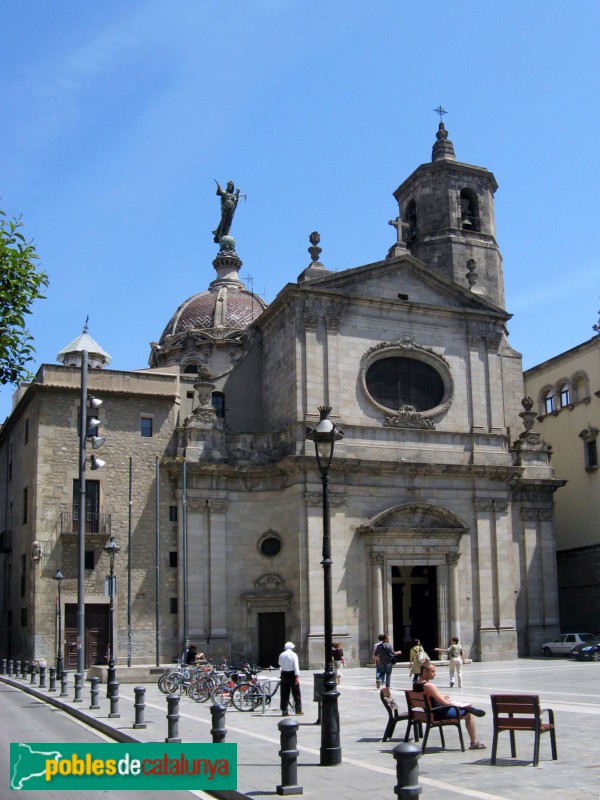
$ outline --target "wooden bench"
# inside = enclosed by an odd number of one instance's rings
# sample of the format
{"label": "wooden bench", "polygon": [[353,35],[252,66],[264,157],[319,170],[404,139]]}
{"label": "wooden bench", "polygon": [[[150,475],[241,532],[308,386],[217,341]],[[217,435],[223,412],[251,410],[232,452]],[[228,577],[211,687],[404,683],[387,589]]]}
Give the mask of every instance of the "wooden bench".
{"label": "wooden bench", "polygon": [[437,727],[440,733],[442,748],[445,749],[444,727],[457,727],[462,751],[465,751],[461,722],[461,707],[451,705],[444,708],[456,708],[456,717],[436,719],[435,710],[428,695],[423,692],[418,692],[410,690],[405,690],[405,694],[408,708],[409,720],[405,740],[408,741],[408,736],[411,725],[415,726],[425,724],[426,726],[422,746],[422,754],[425,751],[430,730]]}
{"label": "wooden bench", "polygon": [[[381,741],[385,742],[392,738],[397,723],[403,721],[409,721],[409,712],[399,712],[397,704],[393,697],[389,688],[385,687],[380,690],[380,698],[388,714],[388,722]],[[415,726],[415,741],[419,741],[419,731],[418,726]],[[404,741],[408,741],[408,735],[411,725],[410,721]]]}
{"label": "wooden bench", "polygon": [[[492,694],[491,699],[493,715],[493,736],[491,756],[491,764],[496,765],[497,744],[499,732],[508,731],[510,735],[511,756],[516,759],[515,731],[534,731],[534,740],[533,766],[538,766],[541,733],[550,732],[552,759],[557,761],[557,752],[555,732],[554,715],[552,709],[540,709],[539,695],[512,694],[508,695]],[[548,722],[542,722],[542,713],[548,713]]]}

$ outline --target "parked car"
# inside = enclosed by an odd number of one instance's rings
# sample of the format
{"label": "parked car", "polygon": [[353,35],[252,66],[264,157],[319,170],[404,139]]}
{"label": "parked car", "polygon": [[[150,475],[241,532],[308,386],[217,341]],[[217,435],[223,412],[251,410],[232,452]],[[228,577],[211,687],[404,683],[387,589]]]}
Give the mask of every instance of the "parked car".
{"label": "parked car", "polygon": [[600,636],[594,636],[593,638],[579,644],[572,648],[570,655],[580,660],[587,660],[600,661]]}
{"label": "parked car", "polygon": [[570,655],[574,646],[588,641],[596,637],[591,633],[569,633],[560,635],[556,641],[546,643],[542,645],[542,652],[544,656],[559,655]]}

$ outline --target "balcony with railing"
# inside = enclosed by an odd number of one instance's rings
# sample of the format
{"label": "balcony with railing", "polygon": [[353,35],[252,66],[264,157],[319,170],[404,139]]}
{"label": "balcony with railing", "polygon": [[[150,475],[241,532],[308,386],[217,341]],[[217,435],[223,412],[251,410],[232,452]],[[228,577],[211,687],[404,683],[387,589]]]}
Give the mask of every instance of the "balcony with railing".
{"label": "balcony with railing", "polygon": [[[85,518],[84,530],[86,535],[110,536],[111,532],[111,514],[101,513],[86,513]],[[66,535],[73,534],[77,534],[79,530],[79,514],[76,512],[61,512],[60,517],[60,533]]]}

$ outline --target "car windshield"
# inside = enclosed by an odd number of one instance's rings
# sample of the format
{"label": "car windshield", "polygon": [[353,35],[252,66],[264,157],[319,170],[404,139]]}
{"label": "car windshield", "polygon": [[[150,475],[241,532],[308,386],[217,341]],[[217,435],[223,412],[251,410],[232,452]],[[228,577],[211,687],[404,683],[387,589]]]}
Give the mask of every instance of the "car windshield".
{"label": "car windshield", "polygon": [[600,636],[596,635],[598,636],[590,636],[585,638],[584,641],[587,644],[600,644]]}
{"label": "car windshield", "polygon": [[598,641],[600,640],[600,637],[589,633],[582,633],[581,635],[580,633],[580,638],[583,642]]}

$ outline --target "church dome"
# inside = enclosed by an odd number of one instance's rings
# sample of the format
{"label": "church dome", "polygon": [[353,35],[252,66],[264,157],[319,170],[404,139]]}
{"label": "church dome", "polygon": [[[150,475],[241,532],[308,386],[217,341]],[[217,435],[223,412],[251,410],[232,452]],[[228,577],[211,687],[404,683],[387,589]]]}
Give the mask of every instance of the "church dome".
{"label": "church dome", "polygon": [[194,295],[182,303],[170,320],[159,340],[159,344],[163,345],[168,337],[191,331],[220,331],[221,335],[219,338],[243,331],[260,315],[266,306],[262,300],[244,288],[225,285],[212,287],[208,290]]}
{"label": "church dome", "polygon": [[[207,345],[219,347],[235,343],[239,347],[242,343],[244,333],[260,315],[266,307],[266,303],[252,292],[248,291],[237,275],[242,264],[233,247],[235,241],[230,237],[221,237],[221,251],[213,263],[218,276],[209,286],[208,290],[195,294],[182,303],[170,319],[158,342],[151,342],[150,367],[178,365],[184,371],[194,371],[197,367],[197,354],[202,351],[205,361]],[[227,251],[223,249],[229,242],[233,243]],[[212,364],[214,371],[219,372],[217,365]]]}

